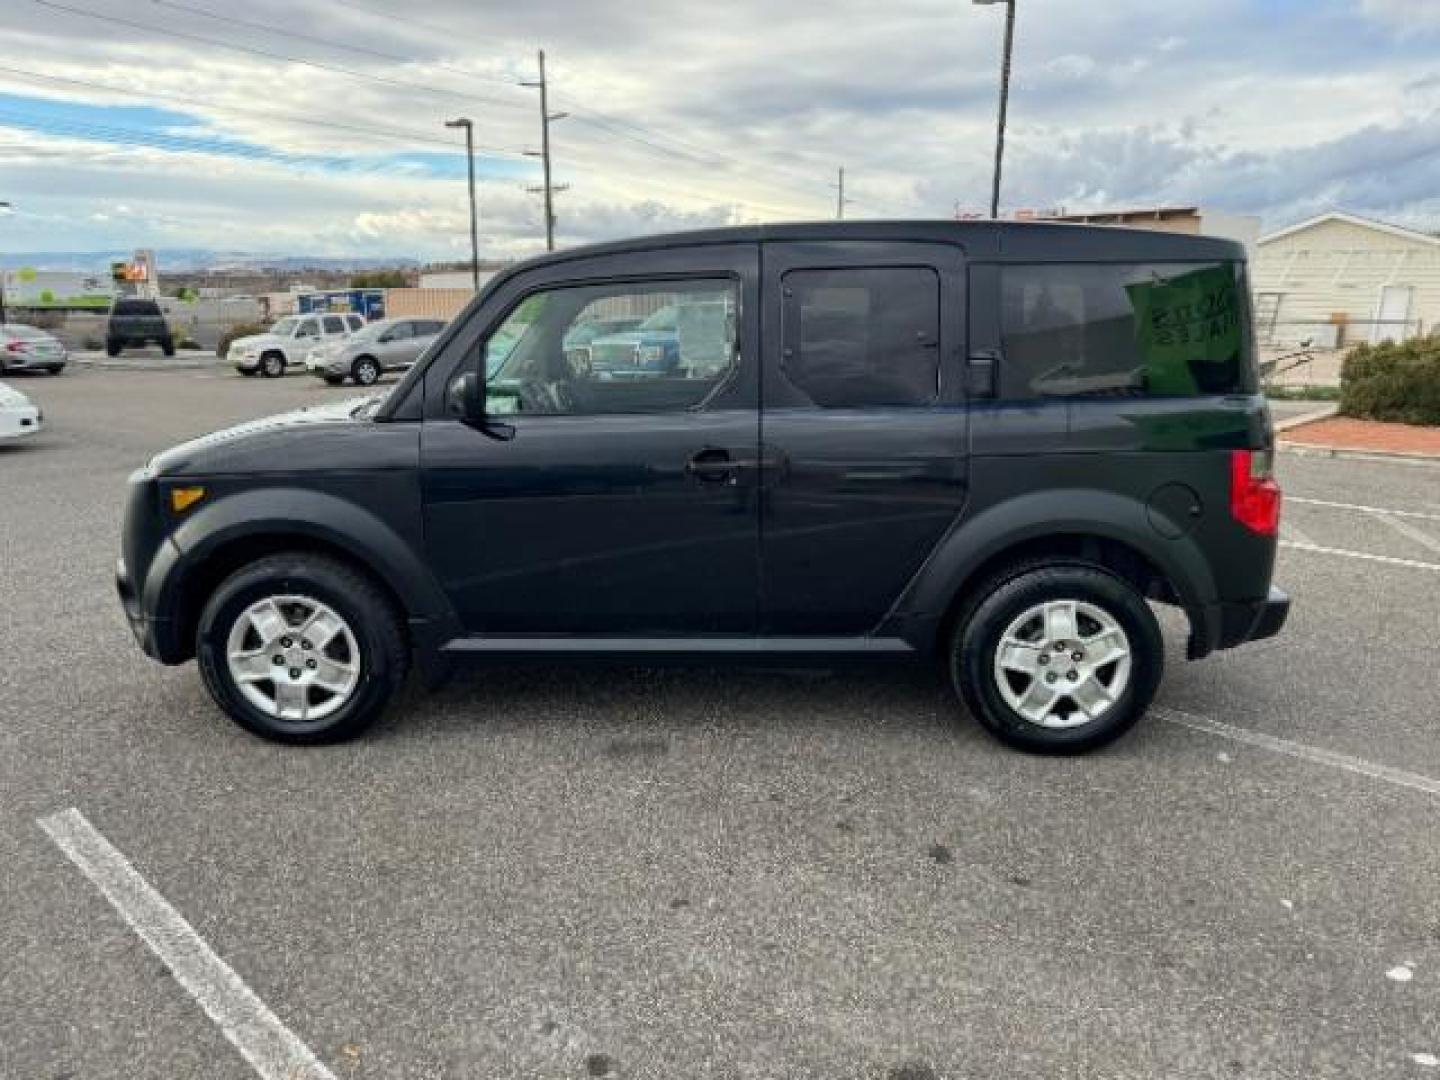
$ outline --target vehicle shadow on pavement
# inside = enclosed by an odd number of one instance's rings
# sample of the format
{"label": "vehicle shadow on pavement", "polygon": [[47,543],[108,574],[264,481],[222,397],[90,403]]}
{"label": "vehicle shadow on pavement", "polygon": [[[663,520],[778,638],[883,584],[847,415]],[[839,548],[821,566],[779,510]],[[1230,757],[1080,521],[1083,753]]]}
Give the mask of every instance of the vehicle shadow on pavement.
{"label": "vehicle shadow on pavement", "polygon": [[412,685],[368,738],[389,739],[491,728],[601,727],[638,736],[665,730],[710,728],[803,730],[823,727],[828,733],[847,727],[872,731],[882,728],[950,736],[974,727],[938,669],[928,666],[862,666],[850,669],[687,665],[638,666],[621,662],[593,661],[580,664],[524,664],[463,666],[446,686],[429,694]]}

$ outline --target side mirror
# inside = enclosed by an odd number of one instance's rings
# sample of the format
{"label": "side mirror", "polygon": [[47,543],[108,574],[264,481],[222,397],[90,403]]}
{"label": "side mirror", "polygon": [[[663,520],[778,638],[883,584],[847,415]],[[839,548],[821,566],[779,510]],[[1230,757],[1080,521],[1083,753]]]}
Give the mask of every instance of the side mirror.
{"label": "side mirror", "polygon": [[464,372],[450,382],[447,392],[447,412],[468,423],[475,424],[483,423],[484,418],[483,391],[479,377],[473,372]]}
{"label": "side mirror", "polygon": [[485,391],[484,384],[475,372],[464,372],[451,381],[446,394],[447,411],[464,423],[497,440],[507,441],[515,437],[515,427],[487,415],[484,395]]}

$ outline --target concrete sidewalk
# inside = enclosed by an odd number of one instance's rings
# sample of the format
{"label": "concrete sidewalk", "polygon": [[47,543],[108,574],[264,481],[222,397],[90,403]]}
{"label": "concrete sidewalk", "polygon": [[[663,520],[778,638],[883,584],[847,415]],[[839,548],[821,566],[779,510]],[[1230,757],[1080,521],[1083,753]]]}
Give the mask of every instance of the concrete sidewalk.
{"label": "concrete sidewalk", "polygon": [[167,357],[158,349],[128,350],[117,357],[111,357],[102,351],[73,351],[70,355],[70,363],[81,366],[115,370],[153,371],[162,370],[190,370],[225,365],[226,361],[216,356],[213,350],[180,350],[172,357]]}

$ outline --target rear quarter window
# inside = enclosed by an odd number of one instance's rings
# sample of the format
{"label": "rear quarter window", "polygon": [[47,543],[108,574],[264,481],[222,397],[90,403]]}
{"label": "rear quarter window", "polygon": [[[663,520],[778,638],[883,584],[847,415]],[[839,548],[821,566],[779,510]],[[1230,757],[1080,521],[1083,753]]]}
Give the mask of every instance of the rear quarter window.
{"label": "rear quarter window", "polygon": [[1206,263],[1009,265],[1001,268],[1002,397],[1009,399],[1104,396],[1143,397],[1178,397],[1253,392],[1255,384],[1255,367],[1243,268],[1233,262]]}

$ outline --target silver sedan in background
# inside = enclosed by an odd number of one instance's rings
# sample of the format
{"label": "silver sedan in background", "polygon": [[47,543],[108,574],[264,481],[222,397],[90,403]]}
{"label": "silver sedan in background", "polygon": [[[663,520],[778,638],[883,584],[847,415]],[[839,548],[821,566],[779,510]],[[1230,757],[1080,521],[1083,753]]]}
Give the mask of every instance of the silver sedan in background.
{"label": "silver sedan in background", "polygon": [[338,385],[348,378],[363,386],[373,385],[384,371],[402,370],[412,366],[445,326],[445,321],[439,319],[395,318],[374,321],[344,339],[318,346],[306,355],[306,368],[332,385]]}
{"label": "silver sedan in background", "polygon": [[0,374],[16,371],[46,371],[52,374],[60,374],[68,360],[68,353],[63,343],[42,329],[22,324],[6,323],[0,326]]}

